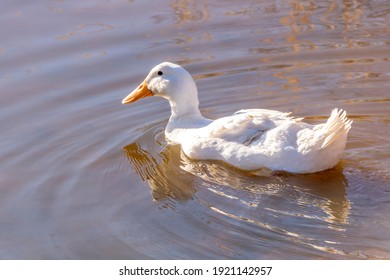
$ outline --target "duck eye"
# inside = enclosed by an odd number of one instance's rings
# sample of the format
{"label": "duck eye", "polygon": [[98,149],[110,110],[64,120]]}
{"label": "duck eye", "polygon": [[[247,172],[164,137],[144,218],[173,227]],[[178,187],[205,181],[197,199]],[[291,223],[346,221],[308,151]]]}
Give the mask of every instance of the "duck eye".
{"label": "duck eye", "polygon": [[158,71],[158,73],[156,73],[160,76],[164,74],[163,73],[162,71]]}

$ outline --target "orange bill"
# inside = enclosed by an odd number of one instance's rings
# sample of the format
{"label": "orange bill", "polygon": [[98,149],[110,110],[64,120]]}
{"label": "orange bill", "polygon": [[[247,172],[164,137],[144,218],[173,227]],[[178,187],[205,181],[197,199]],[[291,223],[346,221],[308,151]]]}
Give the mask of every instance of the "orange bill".
{"label": "orange bill", "polygon": [[126,104],[131,103],[137,101],[137,100],[148,96],[152,96],[153,94],[153,93],[147,86],[146,82],[144,81],[143,83],[138,86],[138,87],[122,100],[122,104]]}

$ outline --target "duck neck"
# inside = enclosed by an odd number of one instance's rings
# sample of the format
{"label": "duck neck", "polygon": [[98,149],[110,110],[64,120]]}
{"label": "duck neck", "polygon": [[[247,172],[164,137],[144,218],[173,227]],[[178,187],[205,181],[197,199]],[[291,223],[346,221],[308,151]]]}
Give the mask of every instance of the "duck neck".
{"label": "duck neck", "polygon": [[180,98],[174,99],[176,100],[169,99],[169,101],[171,109],[171,118],[174,119],[178,118],[183,117],[202,118],[202,116],[199,109],[199,101],[196,95],[190,100],[185,100]]}

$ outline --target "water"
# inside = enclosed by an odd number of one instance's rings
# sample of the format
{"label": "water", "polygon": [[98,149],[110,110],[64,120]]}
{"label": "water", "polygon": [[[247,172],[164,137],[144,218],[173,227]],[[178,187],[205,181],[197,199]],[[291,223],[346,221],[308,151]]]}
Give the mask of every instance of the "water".
{"label": "water", "polygon": [[[386,0],[363,1],[150,1],[100,0],[14,1],[8,0],[1,3],[0,48],[0,123],[2,131],[0,141],[0,259],[335,259],[390,259],[390,106],[390,6]],[[121,104],[121,99],[140,83],[151,68],[164,60],[181,64],[195,77],[200,93],[201,111],[208,118],[218,118],[244,108],[265,108],[292,112],[312,123],[323,122],[334,106],[345,109],[354,122],[342,162],[332,170],[310,175],[276,174],[272,176],[253,176],[217,162],[192,161],[183,156],[179,146],[168,146],[163,133],[170,111],[166,101],[150,97],[127,106]]]}

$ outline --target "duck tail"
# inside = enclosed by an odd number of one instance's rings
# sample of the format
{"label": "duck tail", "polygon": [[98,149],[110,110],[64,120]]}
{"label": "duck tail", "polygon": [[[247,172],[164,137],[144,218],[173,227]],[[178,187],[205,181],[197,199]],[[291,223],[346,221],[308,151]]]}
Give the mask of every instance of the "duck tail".
{"label": "duck tail", "polygon": [[351,128],[352,122],[352,120],[348,119],[346,115],[346,111],[341,109],[333,109],[331,114],[329,118],[322,128],[323,135],[325,135],[325,138],[322,143],[320,149],[323,149],[327,147],[336,140],[339,136],[347,134]]}

